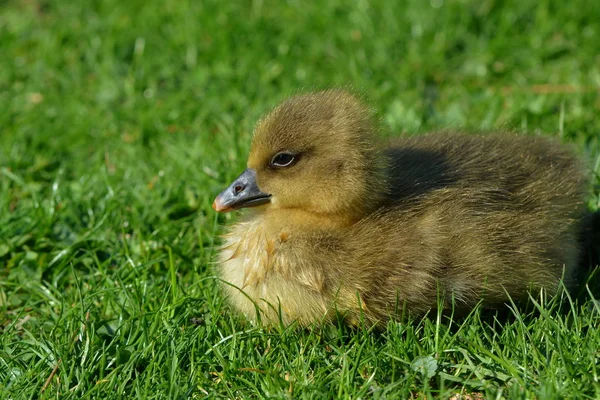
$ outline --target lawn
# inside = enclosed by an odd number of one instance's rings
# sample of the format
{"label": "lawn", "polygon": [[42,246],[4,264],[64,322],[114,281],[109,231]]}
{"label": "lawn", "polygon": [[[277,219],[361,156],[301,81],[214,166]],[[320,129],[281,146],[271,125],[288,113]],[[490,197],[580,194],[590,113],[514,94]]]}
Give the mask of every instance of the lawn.
{"label": "lawn", "polygon": [[477,310],[462,320],[439,316],[390,323],[382,331],[332,324],[302,331],[293,326],[270,329],[253,326],[230,310],[219,292],[213,261],[223,228],[236,215],[218,215],[210,208],[214,196],[243,169],[254,122],[278,101],[298,91],[348,86],[365,95],[379,114],[385,134],[406,135],[444,128],[461,128],[472,131],[499,128],[557,137],[573,146],[590,167],[590,211],[599,209],[600,199],[600,1],[463,0],[343,1],[133,1],[6,0],[0,3],[0,398],[287,398],[445,398],[468,394],[473,398],[600,398],[600,307],[598,290],[583,287],[578,297],[538,298],[526,309],[511,307],[498,315]]}

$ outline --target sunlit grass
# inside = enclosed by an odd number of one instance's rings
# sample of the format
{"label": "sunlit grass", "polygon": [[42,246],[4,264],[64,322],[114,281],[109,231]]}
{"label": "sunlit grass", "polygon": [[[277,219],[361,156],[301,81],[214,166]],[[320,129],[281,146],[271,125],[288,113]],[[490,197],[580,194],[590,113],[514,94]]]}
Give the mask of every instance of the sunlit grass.
{"label": "sunlit grass", "polygon": [[378,112],[386,135],[413,134],[450,127],[473,130],[499,128],[555,136],[575,147],[593,171],[589,205],[593,211],[600,206],[600,61],[597,40],[600,35],[600,2],[449,1],[361,2],[220,2],[10,1],[0,4],[0,308],[0,392],[4,398],[131,398],[274,397],[419,398],[471,393],[488,398],[600,398],[600,308],[597,287],[582,288],[580,297],[537,300],[527,310],[511,307],[499,314],[476,311],[462,320],[440,316],[390,323],[382,332],[363,327],[353,330],[339,324],[311,329],[253,327],[229,309],[220,294],[212,262],[226,216],[216,216],[210,206],[217,192],[243,169],[253,123],[276,102],[297,91],[350,85],[368,98]]}

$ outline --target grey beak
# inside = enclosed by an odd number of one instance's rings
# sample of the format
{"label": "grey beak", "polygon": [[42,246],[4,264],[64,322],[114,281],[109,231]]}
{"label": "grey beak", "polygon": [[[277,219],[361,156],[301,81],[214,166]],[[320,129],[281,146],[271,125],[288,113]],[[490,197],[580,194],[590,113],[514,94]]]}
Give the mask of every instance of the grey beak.
{"label": "grey beak", "polygon": [[256,170],[248,168],[240,175],[224,190],[216,197],[212,206],[215,211],[220,212],[228,212],[236,209],[261,205],[269,202],[271,195],[262,192],[258,187],[256,180]]}

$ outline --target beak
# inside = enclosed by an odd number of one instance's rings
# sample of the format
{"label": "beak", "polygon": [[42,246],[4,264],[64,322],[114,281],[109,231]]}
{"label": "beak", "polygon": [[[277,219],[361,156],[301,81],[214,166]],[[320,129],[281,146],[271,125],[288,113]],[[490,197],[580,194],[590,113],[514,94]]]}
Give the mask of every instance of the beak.
{"label": "beak", "polygon": [[258,187],[256,180],[256,170],[248,168],[225,189],[216,198],[212,206],[215,211],[220,212],[228,212],[236,209],[261,205],[269,202],[271,195],[262,192]]}

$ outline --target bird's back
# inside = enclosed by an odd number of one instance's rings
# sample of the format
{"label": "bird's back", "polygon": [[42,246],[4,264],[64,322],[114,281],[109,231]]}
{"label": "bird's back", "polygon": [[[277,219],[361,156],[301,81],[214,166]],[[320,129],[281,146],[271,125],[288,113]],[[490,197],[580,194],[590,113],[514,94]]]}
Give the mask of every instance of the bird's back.
{"label": "bird's back", "polygon": [[428,192],[443,189],[460,189],[475,194],[479,191],[496,192],[502,205],[508,205],[501,199],[505,195],[511,207],[532,206],[550,204],[554,207],[562,205],[563,200],[572,212],[574,202],[581,202],[585,189],[585,178],[582,167],[570,149],[547,138],[510,135],[474,136],[461,134],[441,133],[394,140],[386,150],[390,163],[388,178],[390,183],[388,201],[392,204],[399,204],[417,198],[426,198]]}
{"label": "bird's back", "polygon": [[567,284],[571,284],[579,253],[578,235],[579,223],[585,208],[583,203],[585,183],[582,167],[569,149],[546,139],[534,137],[496,136],[485,137],[454,134],[438,134],[395,141],[386,151],[391,163],[387,201],[377,212],[361,221],[350,234],[355,240],[355,254],[368,268],[369,276],[364,277],[370,288],[365,296],[379,303],[374,309],[387,313],[399,292],[412,310],[434,307],[440,289],[468,309],[483,297],[488,305],[505,302],[507,292],[516,299],[527,296],[527,289],[542,287],[553,293],[563,273]]}

